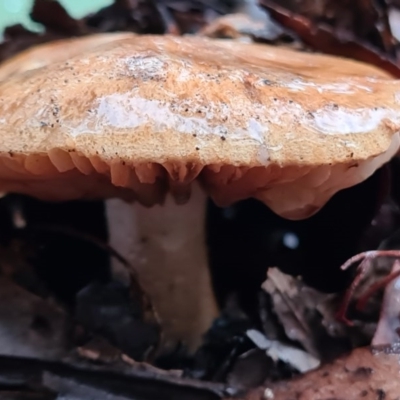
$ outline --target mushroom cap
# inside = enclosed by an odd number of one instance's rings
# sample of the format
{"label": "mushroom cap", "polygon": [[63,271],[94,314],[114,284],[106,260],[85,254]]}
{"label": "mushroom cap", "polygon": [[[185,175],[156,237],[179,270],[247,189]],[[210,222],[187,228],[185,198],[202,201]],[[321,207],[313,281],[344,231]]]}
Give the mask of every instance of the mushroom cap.
{"label": "mushroom cap", "polygon": [[0,64],[0,81],[20,73],[45,66],[58,61],[70,58],[81,53],[83,53],[99,45],[113,41],[132,37],[135,34],[127,32],[120,32],[116,33],[101,33],[82,37],[56,40],[51,42],[35,46],[21,52]]}
{"label": "mushroom cap", "polygon": [[148,36],[135,37],[101,45],[70,59],[11,77],[0,85],[0,189],[27,194],[49,200],[119,196],[127,200],[137,199],[148,206],[161,201],[169,189],[177,200],[184,202],[190,195],[190,184],[196,177],[218,205],[227,205],[250,196],[259,199],[284,218],[297,219],[309,217],[320,209],[337,191],[363,181],[395,154],[399,147],[400,109],[400,83],[375,67],[341,58],[300,52],[271,46],[195,37]]}

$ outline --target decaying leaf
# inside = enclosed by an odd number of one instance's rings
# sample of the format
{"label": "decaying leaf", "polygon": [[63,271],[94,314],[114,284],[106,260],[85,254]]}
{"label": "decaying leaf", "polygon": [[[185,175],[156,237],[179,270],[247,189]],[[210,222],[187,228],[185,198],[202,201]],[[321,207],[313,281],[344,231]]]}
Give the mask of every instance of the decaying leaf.
{"label": "decaying leaf", "polygon": [[353,35],[355,40],[363,40],[368,42],[383,51],[390,54],[394,54],[395,41],[392,34],[387,12],[388,6],[384,1],[366,0],[304,0],[300,1],[288,0],[269,0],[272,8],[275,4],[280,6],[293,13],[304,16],[316,25],[321,24],[326,24],[330,26],[335,34],[339,37],[344,33]]}
{"label": "decaying leaf", "polygon": [[150,324],[143,320],[143,310],[139,302],[130,297],[130,290],[126,287],[118,282],[110,282],[106,284],[94,283],[81,290],[78,294],[76,300],[76,309],[75,316],[78,322],[88,330],[97,334],[103,335],[107,338],[125,353],[137,361],[141,361],[150,357],[154,352],[159,340],[159,330],[156,325]]}
{"label": "decaying leaf", "polygon": [[274,42],[286,36],[285,32],[276,24],[270,19],[259,20],[253,19],[250,15],[243,13],[236,13],[222,16],[208,24],[198,33],[201,35],[218,38],[245,39],[250,39],[257,41]]}
{"label": "decaying leaf", "polygon": [[262,287],[271,297],[274,312],[277,316],[285,331],[287,338],[300,344],[308,353],[321,360],[327,360],[347,350],[349,345],[346,340],[342,341],[346,336],[344,325],[342,325],[336,321],[335,316],[338,298],[338,295],[331,295],[322,293],[307,286],[299,279],[283,273],[278,268],[269,268],[267,275],[267,280],[263,283]]}
{"label": "decaying leaf", "polygon": [[314,50],[325,53],[335,55],[351,58],[375,65],[387,71],[396,77],[400,77],[400,69],[394,55],[381,50],[365,38],[360,39],[354,35],[353,31],[349,30],[344,30],[336,31],[329,25],[325,23],[315,22],[305,16],[290,11],[270,0],[260,0],[260,4],[266,8],[275,21],[279,22],[283,26],[297,34],[301,41]]}
{"label": "decaying leaf", "polygon": [[25,290],[6,278],[0,277],[0,354],[18,357],[28,357],[55,360],[62,358],[66,355],[70,346],[71,340],[69,336],[69,329],[71,322],[70,317],[58,306],[53,302],[45,300]]}
{"label": "decaying leaf", "polygon": [[89,400],[105,398],[115,400],[127,399],[134,400],[160,400],[160,393],[167,399],[198,400],[217,400],[236,392],[235,388],[216,383],[195,381],[187,378],[183,379],[173,374],[159,373],[153,369],[146,369],[139,365],[134,367],[127,364],[117,367],[85,362],[81,360],[71,360],[64,362],[49,362],[38,359],[0,356],[0,377],[2,384],[0,388],[0,398],[11,399],[4,394],[8,388],[12,388],[13,392],[25,391],[27,396],[33,396],[36,391],[53,393],[52,400]]}
{"label": "decaying leaf", "polygon": [[320,365],[320,361],[306,352],[293,346],[288,345],[275,340],[270,340],[260,332],[256,330],[248,330],[247,335],[256,345],[259,349],[264,350],[269,357],[275,362],[279,360],[288,364],[299,372],[303,373],[316,368]]}

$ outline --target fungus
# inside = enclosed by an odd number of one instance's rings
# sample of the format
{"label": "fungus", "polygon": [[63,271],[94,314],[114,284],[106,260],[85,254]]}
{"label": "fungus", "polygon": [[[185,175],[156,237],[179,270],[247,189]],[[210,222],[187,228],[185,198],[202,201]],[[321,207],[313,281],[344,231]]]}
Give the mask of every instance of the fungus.
{"label": "fungus", "polygon": [[23,51],[3,62],[0,69],[0,81],[20,73],[30,70],[36,69],[50,64],[57,61],[66,60],[76,55],[83,54],[87,51],[101,44],[132,37],[134,33],[122,32],[120,33],[103,33],[91,35],[83,37],[68,39],[61,39],[38,45]]}
{"label": "fungus", "polygon": [[335,57],[304,53],[270,46],[194,37],[148,36],[115,41],[88,49],[66,61],[54,62],[41,68],[9,77],[0,86],[0,190],[30,195],[48,201],[106,198],[111,244],[135,266],[144,287],[152,299],[161,320],[167,347],[179,341],[194,350],[218,313],[207,263],[204,226],[205,201],[208,194],[221,207],[251,197],[258,199],[284,218],[301,219],[312,216],[339,190],[358,184],[389,160],[398,151],[400,119],[399,83],[377,68],[357,62]]}

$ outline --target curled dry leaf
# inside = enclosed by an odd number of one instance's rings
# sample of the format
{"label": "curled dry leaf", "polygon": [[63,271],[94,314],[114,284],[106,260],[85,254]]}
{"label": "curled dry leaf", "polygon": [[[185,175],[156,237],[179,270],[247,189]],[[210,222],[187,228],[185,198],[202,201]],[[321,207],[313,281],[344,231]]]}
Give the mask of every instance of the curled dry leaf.
{"label": "curled dry leaf", "polygon": [[311,327],[306,319],[306,304],[298,301],[300,296],[300,286],[296,279],[285,274],[276,268],[269,268],[267,276],[267,280],[263,283],[262,288],[271,296],[275,312],[283,325],[287,336],[291,339],[300,342],[312,355],[318,355],[318,351],[315,345],[314,340],[310,339],[312,335],[312,331]]}
{"label": "curled dry leaf", "polygon": [[292,0],[270,0],[270,4],[276,4],[297,15],[301,15],[309,19],[316,24],[328,24],[339,37],[344,33],[349,33],[353,35],[356,41],[357,39],[367,41],[383,51],[394,55],[394,49],[395,41],[392,34],[390,24],[388,19],[387,6],[384,1],[364,0],[354,0],[350,1],[346,0],[304,0],[300,1]]}
{"label": "curled dry leaf", "polygon": [[344,31],[336,32],[332,27],[325,23],[316,23],[304,16],[289,11],[283,7],[270,0],[260,0],[260,4],[268,10],[273,19],[286,28],[296,33],[303,42],[312,49],[329,54],[351,58],[378,66],[396,77],[400,77],[400,69],[395,60],[390,54],[381,51],[365,39],[356,38],[351,31]]}
{"label": "curled dry leaf", "polygon": [[315,357],[322,360],[326,360],[341,354],[348,349],[349,344],[341,340],[347,333],[344,326],[335,320],[335,315],[338,298],[338,296],[321,293],[307,286],[299,279],[283,273],[275,267],[268,270],[268,278],[261,287],[271,296],[273,309],[284,329],[287,337],[291,340],[300,343],[303,348],[309,353]]}
{"label": "curled dry leaf", "polygon": [[221,16],[205,26],[199,33],[201,35],[217,38],[221,38],[244,39],[248,38],[257,41],[261,41],[272,42],[278,40],[285,35],[282,29],[270,19],[260,20],[256,20],[249,15],[244,13],[235,13]]}

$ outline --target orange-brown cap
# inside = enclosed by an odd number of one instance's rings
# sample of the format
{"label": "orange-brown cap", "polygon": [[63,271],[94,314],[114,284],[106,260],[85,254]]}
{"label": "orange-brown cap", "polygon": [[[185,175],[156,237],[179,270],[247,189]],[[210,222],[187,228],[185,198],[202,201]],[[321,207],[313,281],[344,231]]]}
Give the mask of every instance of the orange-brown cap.
{"label": "orange-brown cap", "polygon": [[38,45],[23,51],[11,58],[0,64],[0,81],[19,73],[38,68],[51,64],[55,62],[67,59],[83,53],[99,45],[117,40],[133,37],[134,33],[125,32],[117,33],[104,33],[91,35],[83,37],[64,39],[52,41],[44,44]]}
{"label": "orange-brown cap", "polygon": [[283,217],[294,219],[305,218],[319,210],[335,192],[363,181],[395,154],[399,147],[400,109],[400,83],[375,67],[336,57],[299,52],[270,46],[194,37],[138,36],[95,47],[71,59],[11,77],[0,85],[0,189],[29,194],[45,199],[60,200],[88,197],[135,197],[145,204],[161,202],[168,187],[181,202],[188,196],[190,183],[197,177],[217,204],[224,205],[249,197],[260,199]]}

